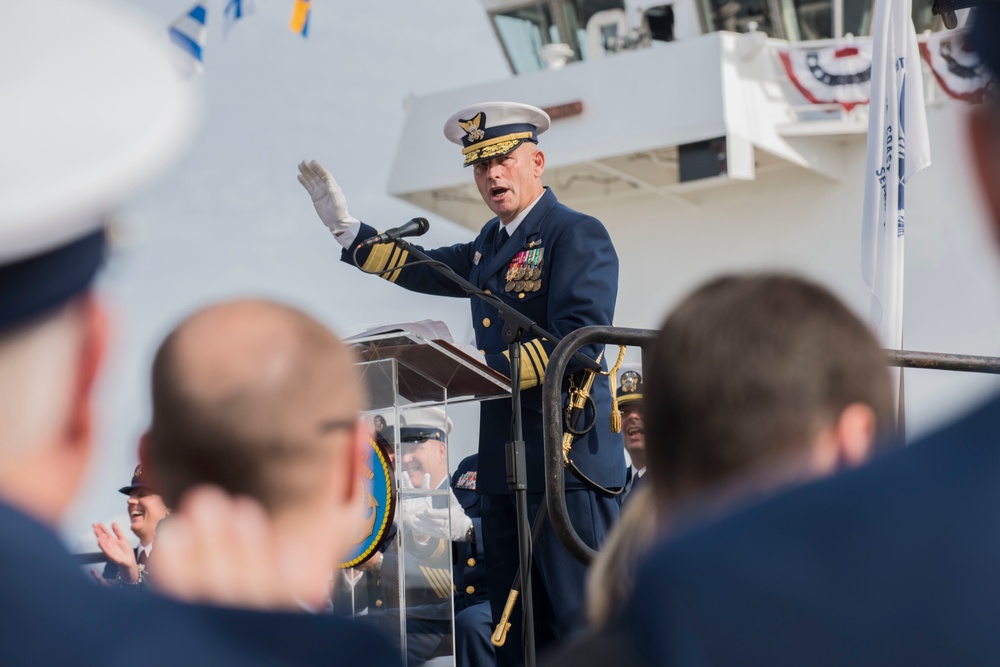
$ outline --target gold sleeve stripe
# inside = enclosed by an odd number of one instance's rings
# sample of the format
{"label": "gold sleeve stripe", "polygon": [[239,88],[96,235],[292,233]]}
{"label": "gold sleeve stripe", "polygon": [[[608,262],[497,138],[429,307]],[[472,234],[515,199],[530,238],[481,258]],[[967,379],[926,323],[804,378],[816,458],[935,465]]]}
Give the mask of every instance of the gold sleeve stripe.
{"label": "gold sleeve stripe", "polygon": [[388,269],[392,269],[398,267],[399,257],[402,251],[400,247],[394,244],[393,245],[392,252],[389,260],[386,267]]}
{"label": "gold sleeve stripe", "polygon": [[540,340],[536,339],[526,344],[525,349],[534,362],[540,378],[543,378],[548,359]]}
{"label": "gold sleeve stripe", "polygon": [[[520,390],[528,389],[537,386],[541,383],[541,377],[538,370],[539,366],[537,361],[531,350],[528,346],[522,345],[521,348],[522,352],[521,377]],[[509,360],[509,351],[502,351],[503,356]]]}
{"label": "gold sleeve stripe", "polygon": [[441,568],[431,568],[420,564],[420,569],[436,595],[442,599],[446,599],[450,598],[453,587],[449,570]]}
{"label": "gold sleeve stripe", "polygon": [[385,269],[391,255],[396,246],[393,244],[377,244],[372,249],[362,268],[366,271],[371,272],[378,272]]}
{"label": "gold sleeve stripe", "polygon": [[533,367],[535,378],[541,378],[544,371],[544,367],[541,364],[538,358],[537,353],[534,349],[534,346],[530,344],[522,346],[523,355],[530,363]]}
{"label": "gold sleeve stripe", "polygon": [[531,342],[535,345],[543,370],[547,366],[548,360],[548,356],[543,343],[542,343],[541,339],[536,339]]}
{"label": "gold sleeve stripe", "polygon": [[529,354],[533,356],[538,374],[538,385],[543,381],[548,361],[548,356],[540,339],[536,339],[528,343],[525,347]]}
{"label": "gold sleeve stripe", "polygon": [[528,363],[522,364],[521,381],[520,387],[522,390],[534,387],[540,384],[540,379],[535,362],[527,347],[522,345],[522,359],[526,359]]}
{"label": "gold sleeve stripe", "polygon": [[450,548],[451,542],[440,538],[437,547],[430,557],[430,560],[435,561],[443,557],[448,549]]}
{"label": "gold sleeve stripe", "polygon": [[[402,267],[406,262],[408,255],[408,250],[403,250],[398,261],[394,266]],[[387,273],[387,279],[391,282],[395,283],[401,272],[401,268],[388,275]]]}

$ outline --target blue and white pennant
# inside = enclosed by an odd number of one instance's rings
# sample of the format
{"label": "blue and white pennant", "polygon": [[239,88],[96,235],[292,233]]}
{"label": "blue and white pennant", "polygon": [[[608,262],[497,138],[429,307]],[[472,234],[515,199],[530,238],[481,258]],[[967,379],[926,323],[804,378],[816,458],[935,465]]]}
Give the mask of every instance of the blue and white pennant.
{"label": "blue and white pennant", "polygon": [[198,2],[188,12],[182,15],[171,24],[168,30],[171,40],[190,57],[195,68],[199,73],[202,69],[205,43],[207,34],[206,25],[207,12],[204,3]]}

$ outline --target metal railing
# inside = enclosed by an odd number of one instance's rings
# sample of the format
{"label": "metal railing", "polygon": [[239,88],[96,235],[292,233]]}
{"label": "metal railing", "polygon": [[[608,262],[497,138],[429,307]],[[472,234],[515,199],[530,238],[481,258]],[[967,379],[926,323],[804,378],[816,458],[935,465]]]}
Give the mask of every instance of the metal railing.
{"label": "metal railing", "polygon": [[[601,326],[584,327],[569,334],[555,348],[549,358],[543,385],[543,408],[546,498],[548,514],[557,537],[571,555],[587,565],[597,553],[579,537],[569,517],[565,499],[565,470],[562,451],[562,407],[561,382],[550,382],[547,378],[562,378],[574,353],[582,347],[591,343],[636,346],[644,349],[653,343],[657,332],[652,330]],[[980,356],[898,350],[886,350],[887,364],[894,367],[994,374],[1000,374],[1000,358]]]}

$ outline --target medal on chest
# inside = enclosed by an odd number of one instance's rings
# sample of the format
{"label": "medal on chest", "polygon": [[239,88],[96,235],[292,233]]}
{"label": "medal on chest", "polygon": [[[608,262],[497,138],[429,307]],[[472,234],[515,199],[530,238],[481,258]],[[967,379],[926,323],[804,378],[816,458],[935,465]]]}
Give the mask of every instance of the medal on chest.
{"label": "medal on chest", "polygon": [[505,291],[509,293],[517,293],[521,299],[525,293],[538,291],[541,287],[542,264],[544,252],[544,248],[538,247],[523,250],[513,257],[505,274]]}

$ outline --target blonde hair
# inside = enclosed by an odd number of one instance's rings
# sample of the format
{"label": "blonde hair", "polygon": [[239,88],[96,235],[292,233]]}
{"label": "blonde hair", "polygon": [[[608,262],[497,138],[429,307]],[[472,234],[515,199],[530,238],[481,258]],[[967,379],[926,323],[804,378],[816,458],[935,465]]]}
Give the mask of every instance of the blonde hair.
{"label": "blonde hair", "polygon": [[618,522],[591,566],[586,583],[586,611],[588,620],[593,628],[600,629],[621,612],[625,602],[633,591],[635,578],[638,567],[650,549],[658,534],[658,509],[651,485],[644,484],[632,492]]}

